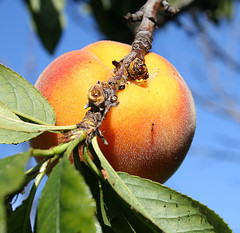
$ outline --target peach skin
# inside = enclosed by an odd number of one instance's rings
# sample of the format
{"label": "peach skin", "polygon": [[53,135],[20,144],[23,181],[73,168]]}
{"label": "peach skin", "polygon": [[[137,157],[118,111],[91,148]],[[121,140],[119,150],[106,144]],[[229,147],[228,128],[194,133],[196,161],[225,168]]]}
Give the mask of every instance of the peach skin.
{"label": "peach skin", "polygon": [[[148,80],[128,82],[125,89],[118,92],[118,96],[119,106],[111,109],[101,126],[101,130],[109,145],[104,145],[99,138],[98,140],[100,148],[107,159],[116,171],[122,171],[158,182],[163,183],[176,171],[184,159],[190,147],[195,132],[196,120],[195,105],[190,91],[187,85],[178,72],[166,59],[154,53],[149,52],[145,57],[145,62],[148,68],[149,76]],[[80,50],[69,52],[62,55],[51,63],[42,73],[36,83],[36,87],[47,99],[53,107],[56,113],[56,125],[67,125],[76,124],[80,122],[87,111],[83,109],[87,102],[87,95],[89,88],[99,80],[106,81],[112,77],[114,67],[111,62],[114,60],[120,60],[131,51],[131,46],[116,42],[110,41],[101,41],[92,44]],[[37,148],[46,149],[61,142],[59,135],[50,133],[45,133],[30,141],[32,147]]]}

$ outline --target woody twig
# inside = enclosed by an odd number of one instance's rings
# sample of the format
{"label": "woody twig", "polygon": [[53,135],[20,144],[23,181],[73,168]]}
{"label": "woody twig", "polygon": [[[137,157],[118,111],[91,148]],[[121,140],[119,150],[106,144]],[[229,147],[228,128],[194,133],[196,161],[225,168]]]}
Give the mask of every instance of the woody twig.
{"label": "woody twig", "polygon": [[165,0],[148,0],[140,9],[140,10],[133,14],[129,13],[125,16],[126,22],[132,23],[139,21],[140,23],[133,42],[131,52],[120,61],[112,61],[115,68],[113,77],[107,82],[99,82],[91,87],[88,93],[88,102],[85,108],[90,108],[81,122],[77,125],[79,129],[68,132],[66,136],[69,138],[78,137],[82,137],[82,134],[86,135],[84,140],[88,143],[90,143],[92,138],[97,134],[107,145],[107,142],[104,137],[99,128],[108,113],[112,107],[117,107],[119,103],[118,101],[117,92],[124,89],[127,81],[132,80],[148,79],[148,71],[144,59],[145,54],[148,53],[152,46],[153,34],[157,18],[157,12],[161,9],[171,13],[177,12],[177,9],[173,7]]}

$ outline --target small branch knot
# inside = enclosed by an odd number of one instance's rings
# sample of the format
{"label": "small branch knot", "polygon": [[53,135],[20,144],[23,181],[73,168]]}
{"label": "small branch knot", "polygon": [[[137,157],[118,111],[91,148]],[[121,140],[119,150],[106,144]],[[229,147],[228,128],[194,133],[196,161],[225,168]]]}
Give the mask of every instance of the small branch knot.
{"label": "small branch knot", "polygon": [[144,50],[146,54],[151,48],[152,44],[152,38],[153,40],[152,36],[151,32],[150,32],[146,30],[147,31],[141,31],[137,32],[136,37],[136,38],[133,43],[132,46],[133,50]]}
{"label": "small branch knot", "polygon": [[126,17],[125,15],[124,18],[125,19],[127,23],[132,24],[136,22],[140,22],[142,20],[143,16],[143,12],[140,8],[140,10],[132,14],[131,13],[127,13]]}
{"label": "small branch knot", "polygon": [[179,11],[179,9],[173,6],[166,0],[162,0],[160,4],[160,9],[162,9],[168,14],[172,16],[178,13]]}
{"label": "small branch knot", "polygon": [[141,59],[137,58],[135,58],[130,64],[128,70],[130,77],[135,80],[136,79],[140,80],[141,79],[147,79],[149,77],[148,70],[146,65]]}
{"label": "small branch knot", "polygon": [[88,98],[89,102],[94,103],[98,106],[102,104],[105,99],[105,98],[101,84],[97,84],[93,85],[90,89],[88,93]]}

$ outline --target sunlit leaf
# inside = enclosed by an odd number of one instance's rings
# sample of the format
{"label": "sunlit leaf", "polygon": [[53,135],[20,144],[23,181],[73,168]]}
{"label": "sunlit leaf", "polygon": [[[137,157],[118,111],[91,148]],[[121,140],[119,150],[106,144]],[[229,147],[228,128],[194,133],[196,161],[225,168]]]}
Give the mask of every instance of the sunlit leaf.
{"label": "sunlit leaf", "polygon": [[51,125],[55,125],[55,115],[54,110],[47,100],[41,94],[41,93],[22,77],[10,69],[0,64],[0,101],[10,108],[14,112],[28,116],[38,119],[43,122],[45,122]]}
{"label": "sunlit leaf", "polygon": [[169,188],[158,183],[154,182],[124,173],[117,173],[131,191],[136,196],[139,201],[153,218],[158,225],[166,232],[197,232],[202,233],[209,232],[224,233],[228,233],[232,232],[226,223],[215,213],[204,205],[194,200],[187,196],[177,192]]}
{"label": "sunlit leaf", "polygon": [[22,183],[23,183],[25,178],[24,169],[27,162],[30,156],[30,152],[28,150],[27,152],[8,157],[5,158],[0,160],[0,231],[1,233],[5,233],[7,232],[6,225],[6,214],[5,205],[4,201],[6,196],[16,191],[20,188]]}
{"label": "sunlit leaf", "polygon": [[51,173],[42,193],[39,203],[37,213],[36,228],[38,233],[55,232],[63,233],[76,232],[91,233],[96,231],[94,224],[94,212],[95,208],[94,203],[90,195],[88,188],[79,172],[71,165],[68,159],[65,156],[56,166]]}

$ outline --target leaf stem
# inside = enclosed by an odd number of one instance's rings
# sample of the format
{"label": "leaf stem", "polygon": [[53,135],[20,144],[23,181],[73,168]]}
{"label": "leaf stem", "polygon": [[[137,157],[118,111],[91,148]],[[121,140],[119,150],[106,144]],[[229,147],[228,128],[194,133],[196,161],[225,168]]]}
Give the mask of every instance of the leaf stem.
{"label": "leaf stem", "polygon": [[29,115],[22,112],[20,112],[14,109],[11,109],[12,111],[13,112],[17,115],[26,119],[30,120],[30,121],[38,124],[47,126],[51,126],[52,125],[46,122],[41,120]]}
{"label": "leaf stem", "polygon": [[72,130],[77,128],[77,125],[73,125],[61,126],[55,126],[49,125],[51,126],[41,126],[46,128],[46,131],[53,131],[54,133],[54,130],[56,134],[57,132],[55,131],[67,131]]}
{"label": "leaf stem", "polygon": [[83,147],[83,154],[84,160],[92,171],[95,172],[93,173],[99,177],[104,179],[102,172],[99,170],[92,160],[89,154],[88,150],[88,146],[85,144]]}
{"label": "leaf stem", "polygon": [[[26,131],[26,129],[25,128],[21,128],[22,127],[27,127],[25,126],[34,127],[32,130],[28,129],[30,130],[29,133],[33,133],[37,132],[38,133],[48,131],[67,131],[72,130],[77,128],[77,125],[58,126],[52,125],[41,125],[33,123],[26,122],[21,120],[10,118],[12,117],[5,116],[1,114],[0,113],[0,118],[3,122],[1,122],[0,129],[4,129],[14,131]],[[17,127],[16,129],[16,123],[17,123],[21,126],[20,128]],[[4,126],[4,122],[7,122],[9,124],[5,125]]]}
{"label": "leaf stem", "polygon": [[70,143],[67,148],[66,151],[65,151],[63,156],[65,156],[69,159],[73,151],[78,145],[80,143],[80,139],[77,137],[71,141],[70,142]]}
{"label": "leaf stem", "polygon": [[27,177],[25,182],[26,184],[27,185],[29,181],[35,178],[39,173],[40,169],[43,164],[44,163],[49,159],[47,158],[46,158],[41,161],[35,166],[26,171],[25,174]]}
{"label": "leaf stem", "polygon": [[31,148],[31,156],[34,157],[50,157],[56,155],[58,155],[64,153],[68,147],[71,143],[71,141],[69,142],[63,143],[56,146],[50,149],[43,150],[41,149],[35,149]]}

